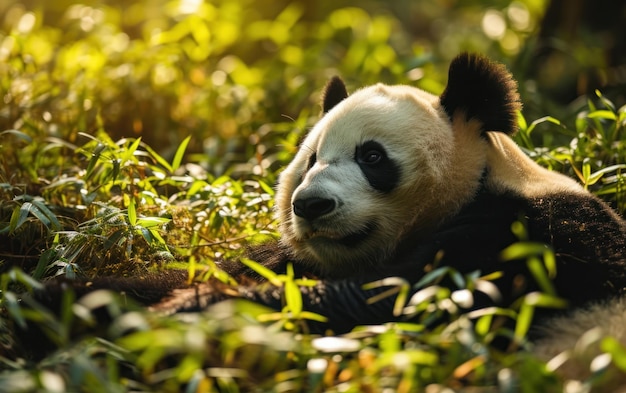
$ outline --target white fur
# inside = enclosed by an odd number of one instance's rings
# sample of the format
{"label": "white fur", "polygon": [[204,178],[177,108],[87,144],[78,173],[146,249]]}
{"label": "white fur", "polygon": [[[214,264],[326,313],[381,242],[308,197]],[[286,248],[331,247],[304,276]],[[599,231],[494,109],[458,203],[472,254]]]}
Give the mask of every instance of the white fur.
{"label": "white fur", "polygon": [[[583,309],[579,309],[566,316],[553,319],[543,328],[544,337],[535,343],[534,352],[538,357],[548,362],[548,367],[568,380],[584,382],[592,376],[593,371],[602,371],[592,369],[598,365],[598,358],[603,352],[601,348],[602,341],[608,337],[616,339],[622,347],[626,347],[626,299],[619,298],[605,303],[595,304]],[[604,371],[598,382],[594,381],[595,392],[626,392],[626,374],[613,365],[609,365]]]}
{"label": "white fur", "polygon": [[565,175],[547,170],[536,163],[523,153],[519,147],[507,136],[501,133],[488,132],[491,147],[488,152],[488,161],[490,170],[489,185],[493,190],[512,190],[518,195],[529,197],[537,197],[549,194],[568,192],[573,193],[586,193],[580,184]]}

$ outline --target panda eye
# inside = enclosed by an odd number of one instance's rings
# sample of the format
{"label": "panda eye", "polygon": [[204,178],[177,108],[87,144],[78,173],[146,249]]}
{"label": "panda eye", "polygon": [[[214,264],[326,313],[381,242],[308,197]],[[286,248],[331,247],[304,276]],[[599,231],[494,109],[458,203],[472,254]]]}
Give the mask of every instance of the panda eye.
{"label": "panda eye", "polygon": [[375,150],[371,150],[367,152],[360,158],[362,163],[371,165],[379,163],[382,159],[383,157],[383,153],[379,151]]}
{"label": "panda eye", "polygon": [[309,158],[307,165],[307,171],[313,167],[314,164],[315,166],[316,160],[316,153],[314,152]]}
{"label": "panda eye", "polygon": [[361,146],[357,148],[356,155],[356,159],[358,163],[366,165],[371,166],[379,164],[385,160],[387,156],[385,151],[383,147],[378,143],[373,141],[368,141]]}

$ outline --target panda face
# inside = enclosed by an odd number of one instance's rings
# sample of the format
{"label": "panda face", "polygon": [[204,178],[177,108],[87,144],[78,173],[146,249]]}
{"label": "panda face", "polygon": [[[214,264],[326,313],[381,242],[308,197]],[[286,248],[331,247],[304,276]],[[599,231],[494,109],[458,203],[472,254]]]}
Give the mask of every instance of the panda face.
{"label": "panda face", "polygon": [[376,85],[356,92],[339,103],[326,113],[305,139],[295,158],[281,175],[277,192],[277,212],[283,241],[295,254],[298,259],[311,263],[323,274],[340,277],[364,270],[388,257],[408,231],[420,227],[426,228],[442,217],[433,207],[441,199],[445,180],[450,168],[453,155],[454,141],[450,120],[441,108],[437,97],[411,87]]}

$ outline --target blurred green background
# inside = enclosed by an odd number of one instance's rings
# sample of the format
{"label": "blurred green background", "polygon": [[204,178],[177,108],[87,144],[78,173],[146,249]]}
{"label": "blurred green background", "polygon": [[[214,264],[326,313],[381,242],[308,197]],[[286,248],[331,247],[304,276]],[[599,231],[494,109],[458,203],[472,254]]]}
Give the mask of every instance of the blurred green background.
{"label": "blurred green background", "polygon": [[448,61],[461,51],[482,52],[508,65],[520,83],[527,118],[534,119],[548,114],[566,120],[585,101],[576,99],[599,89],[619,106],[624,103],[626,84],[626,4],[623,0],[412,0],[386,1],[192,0],[96,1],[80,3],[68,0],[1,1],[0,6],[0,129],[28,130],[31,134],[52,136],[73,142],[84,132],[106,131],[113,139],[136,136],[169,158],[184,137],[192,135],[189,158],[216,174],[270,173],[290,158],[300,136],[317,120],[319,91],[330,76],[341,75],[352,89],[375,82],[408,83],[438,94],[445,86]]}
{"label": "blurred green background", "polygon": [[[449,61],[461,51],[481,52],[507,65],[519,82],[524,108],[516,140],[529,156],[542,165],[568,174],[622,213],[626,212],[626,0],[367,0],[363,1],[247,0],[148,0],[140,1],[0,0],[0,306],[0,370],[0,391],[179,391],[197,386],[224,391],[285,391],[299,387],[333,391],[418,390],[430,383],[438,391],[475,386],[503,387],[525,391],[563,391],[564,386],[590,387],[607,370],[600,366],[589,380],[563,382],[527,353],[493,354],[489,348],[495,336],[518,334],[490,322],[501,310],[482,316],[474,328],[463,315],[441,318],[436,327],[397,325],[360,336],[361,351],[341,357],[312,347],[310,335],[276,335],[277,326],[296,328],[304,316],[286,309],[266,332],[253,322],[261,311],[249,306],[199,315],[198,324],[150,312],[138,319],[136,313],[114,314],[115,322],[75,342],[93,322],[86,308],[75,308],[71,292],[65,292],[61,319],[15,295],[34,285],[31,278],[116,276],[145,277],[164,268],[182,269],[204,281],[212,277],[231,283],[214,261],[238,259],[244,246],[279,237],[272,213],[274,183],[281,167],[291,159],[301,138],[320,117],[320,92],[330,76],[341,75],[351,91],[376,82],[411,84],[437,94],[445,88]],[[26,321],[37,323],[58,350],[40,362],[7,360],[4,350],[15,349],[5,328]],[[520,315],[518,327],[527,328],[534,304],[521,299],[501,315]],[[623,368],[626,351],[610,341],[605,349],[616,366]],[[325,377],[306,368],[307,360],[330,359]],[[428,309],[445,310],[434,303],[454,302],[444,292],[423,303]],[[106,300],[111,310],[125,310],[128,299]],[[474,279],[468,277],[468,288],[475,288]]]}

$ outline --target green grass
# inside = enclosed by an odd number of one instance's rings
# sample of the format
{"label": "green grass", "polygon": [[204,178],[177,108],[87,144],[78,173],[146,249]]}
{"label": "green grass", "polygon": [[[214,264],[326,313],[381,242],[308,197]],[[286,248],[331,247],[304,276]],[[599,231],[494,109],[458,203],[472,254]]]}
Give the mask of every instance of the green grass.
{"label": "green grass", "polygon": [[[306,15],[305,3],[267,4],[256,13],[245,12],[247,2],[222,1],[204,5],[192,14],[172,3],[151,2],[150,12],[141,13],[131,3],[28,10],[11,2],[3,10],[11,14],[0,30],[0,303],[0,389],[13,392],[242,391],[378,392],[443,391],[475,385],[485,391],[562,391],[564,382],[526,351],[498,352],[490,344],[499,335],[513,336],[521,347],[535,307],[559,307],[549,284],[553,255],[536,245],[521,243],[507,252],[526,256],[545,292],[522,299],[510,309],[488,309],[466,316],[456,307],[478,286],[485,288],[490,278],[438,269],[424,279],[413,298],[402,280],[389,280],[391,294],[398,293],[397,311],[419,315],[413,322],[358,329],[342,338],[320,338],[305,333],[304,323],[319,316],[302,311],[297,286],[311,283],[296,276],[264,273],[274,285],[285,285],[285,311],[275,312],[241,300],[218,305],[208,313],[182,317],[152,314],[134,305],[124,295],[98,292],[79,299],[67,291],[60,311],[53,313],[19,296],[51,277],[146,276],[173,268],[229,283],[233,280],[215,266],[215,259],[237,257],[245,244],[264,242],[279,236],[272,216],[273,186],[281,167],[294,155],[298,141],[317,119],[319,91],[330,74],[345,74],[352,88],[374,82],[411,83],[438,93],[445,82],[446,57],[442,48],[412,42],[397,19],[388,13],[329,6],[317,19]],[[618,108],[599,92],[582,106],[541,118],[532,112],[520,117],[517,141],[539,164],[571,175],[622,213],[626,210],[625,163],[626,107]],[[28,323],[38,325],[52,346],[43,358],[30,357],[14,346],[6,332]],[[501,52],[497,42],[470,34],[464,48],[483,48],[505,62],[513,55]],[[626,349],[607,341],[614,363],[624,369]],[[425,331],[424,325],[445,312],[452,320]],[[111,321],[101,325],[93,311],[105,304]],[[495,323],[500,317],[514,321],[514,330],[504,330]],[[437,286],[447,276],[458,286],[451,290]],[[471,20],[475,8],[461,14]],[[459,10],[449,16],[462,22]],[[522,39],[528,32],[510,30]],[[468,31],[459,29],[457,40]]]}

